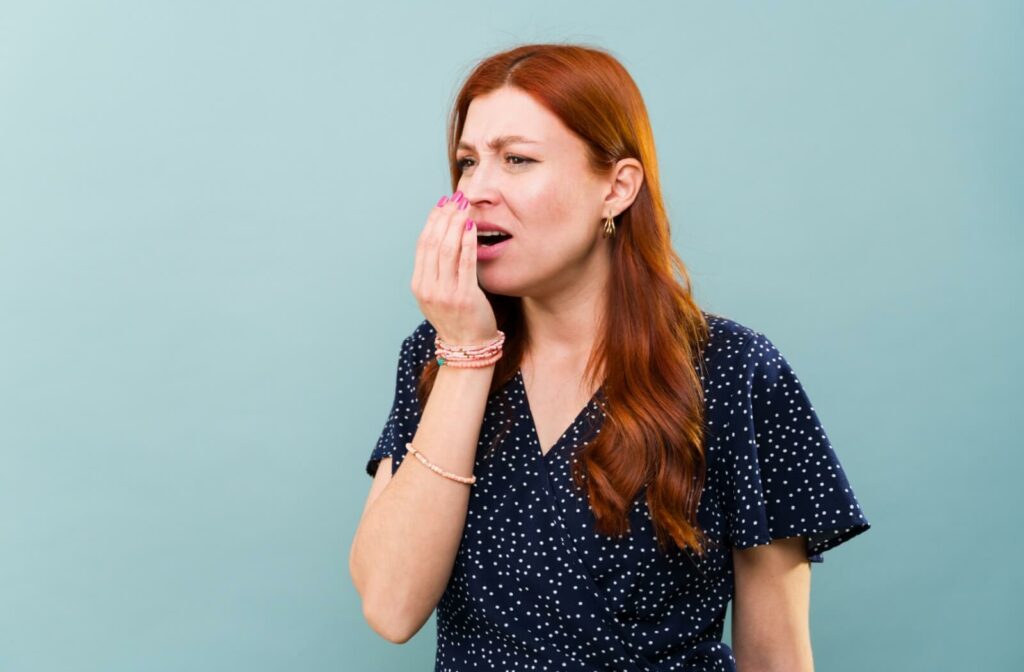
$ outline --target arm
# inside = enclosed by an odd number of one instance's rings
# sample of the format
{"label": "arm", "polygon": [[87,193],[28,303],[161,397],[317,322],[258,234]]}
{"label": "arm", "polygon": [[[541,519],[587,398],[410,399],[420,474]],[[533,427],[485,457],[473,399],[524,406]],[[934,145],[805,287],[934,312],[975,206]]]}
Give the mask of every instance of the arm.
{"label": "arm", "polygon": [[[350,575],[363,603],[363,612],[372,628],[387,640],[402,644],[413,636],[430,617],[448,583],[464,528],[471,486],[437,475],[410,454],[391,477],[380,474],[391,471],[390,462],[381,461],[350,551]],[[471,476],[494,366],[478,368],[440,368],[412,442],[430,461],[455,474]]]}
{"label": "arm", "polygon": [[805,537],[798,536],[782,539],[775,539],[771,543],[742,549],[733,548],[735,583],[732,623],[732,639],[738,672],[814,672],[809,627],[810,585],[811,569],[807,558]]}

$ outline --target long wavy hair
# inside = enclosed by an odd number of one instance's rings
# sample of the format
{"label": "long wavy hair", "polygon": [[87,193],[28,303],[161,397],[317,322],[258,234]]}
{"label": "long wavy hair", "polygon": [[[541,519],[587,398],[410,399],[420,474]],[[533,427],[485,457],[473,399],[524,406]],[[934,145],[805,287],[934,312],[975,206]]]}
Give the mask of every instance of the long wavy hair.
{"label": "long wavy hair", "polygon": [[[653,135],[641,93],[622,64],[604,49],[569,44],[529,44],[489,56],[475,65],[455,98],[448,126],[447,144],[453,191],[461,178],[455,152],[472,99],[509,85],[532,96],[586,143],[590,168],[598,175],[607,175],[617,161],[630,156],[642,164],[645,178],[634,202],[616,218],[616,235],[609,239],[612,249],[611,275],[605,315],[615,316],[599,326],[585,372],[591,390],[598,371],[604,371],[604,422],[595,438],[579,449],[572,473],[573,483],[587,493],[598,533],[615,536],[630,533],[628,510],[643,489],[660,549],[670,537],[680,549],[704,555],[706,538],[697,522],[697,509],[705,478],[703,390],[698,372],[710,327],[694,300],[686,267],[672,248],[670,229],[662,198]],[[506,385],[518,372],[529,337],[519,298],[484,291],[507,338],[492,380],[491,393]],[[433,358],[422,368],[417,391],[421,407],[425,404],[439,367]]]}

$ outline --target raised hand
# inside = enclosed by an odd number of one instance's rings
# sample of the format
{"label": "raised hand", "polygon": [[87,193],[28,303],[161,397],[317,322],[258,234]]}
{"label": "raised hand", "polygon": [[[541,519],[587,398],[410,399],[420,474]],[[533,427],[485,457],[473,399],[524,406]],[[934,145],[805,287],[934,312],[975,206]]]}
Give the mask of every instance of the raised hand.
{"label": "raised hand", "polygon": [[411,288],[422,312],[443,340],[453,345],[472,345],[486,343],[497,336],[496,319],[492,308],[477,280],[477,228],[468,215],[469,200],[458,190],[451,198],[443,197],[431,211],[418,239]]}

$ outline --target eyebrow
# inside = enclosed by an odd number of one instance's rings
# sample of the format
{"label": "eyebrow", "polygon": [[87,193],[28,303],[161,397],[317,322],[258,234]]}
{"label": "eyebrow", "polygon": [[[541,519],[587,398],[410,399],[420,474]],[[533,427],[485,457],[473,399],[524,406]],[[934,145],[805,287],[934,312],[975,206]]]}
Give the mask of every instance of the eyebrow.
{"label": "eyebrow", "polygon": [[[538,144],[538,142],[519,135],[505,135],[498,136],[487,142],[487,146],[493,151],[510,144]],[[465,141],[460,141],[456,149],[467,149],[471,150],[475,149],[474,145]]]}

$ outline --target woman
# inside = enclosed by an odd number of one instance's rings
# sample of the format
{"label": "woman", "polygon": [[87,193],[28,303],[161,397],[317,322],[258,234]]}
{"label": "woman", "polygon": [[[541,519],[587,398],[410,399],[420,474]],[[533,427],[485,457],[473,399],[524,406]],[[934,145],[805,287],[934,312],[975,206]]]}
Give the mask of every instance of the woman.
{"label": "woman", "polygon": [[[426,318],[402,343],[392,410],[366,468],[374,479],[352,547],[349,567],[371,627],[393,643],[410,639],[437,609],[436,670],[812,670],[809,619],[810,561],[870,527],[805,393],[786,360],[762,333],[696,306],[684,265],[673,250],[660,190],[652,134],[641,95],[622,65],[604,50],[571,45],[527,45],[494,55],[476,66],[456,98],[448,131],[453,193],[433,206],[418,240],[411,288]],[[734,600],[732,649],[721,641],[728,601]]]}

